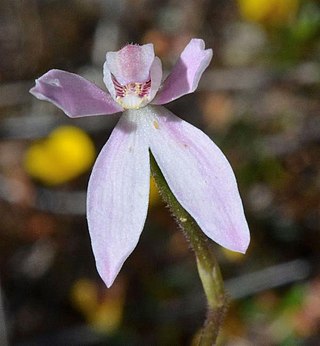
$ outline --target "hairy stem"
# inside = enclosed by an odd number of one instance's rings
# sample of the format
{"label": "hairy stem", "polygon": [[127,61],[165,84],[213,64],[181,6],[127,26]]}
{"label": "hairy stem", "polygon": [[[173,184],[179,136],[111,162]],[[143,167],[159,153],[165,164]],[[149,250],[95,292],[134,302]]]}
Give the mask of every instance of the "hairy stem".
{"label": "hairy stem", "polygon": [[192,345],[210,346],[215,344],[221,326],[227,309],[227,298],[224,289],[223,281],[219,267],[213,253],[211,241],[202,231],[194,220],[181,205],[174,196],[164,178],[152,154],[150,154],[151,164],[151,172],[162,197],[165,202],[169,207],[176,220],[183,231],[187,239],[190,243],[195,253],[199,275],[202,282],[208,305],[207,318],[202,329],[194,341]]}

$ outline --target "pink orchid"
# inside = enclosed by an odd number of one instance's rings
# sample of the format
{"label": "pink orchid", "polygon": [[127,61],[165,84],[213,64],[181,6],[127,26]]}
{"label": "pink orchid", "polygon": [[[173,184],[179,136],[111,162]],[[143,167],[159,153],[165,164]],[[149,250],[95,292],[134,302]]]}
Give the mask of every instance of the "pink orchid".
{"label": "pink orchid", "polygon": [[35,81],[37,85],[29,91],[39,99],[49,101],[61,109],[71,118],[124,112],[96,161],[89,181],[87,201],[87,216],[92,245],[98,271],[108,287],[112,285],[124,262],[136,246],[145,223],[147,213],[150,178],[149,149],[162,172],[171,190],[185,210],[192,216],[206,235],[219,244],[233,251],[245,252],[249,244],[250,236],[235,178],[231,166],[221,151],[203,132],[179,118],[165,108],[161,106],[195,90],[202,74],[212,59],[212,49],[204,49],[204,42],[200,39],[192,39],[181,54],[171,73],[161,85],[162,68],[160,59],[155,56],[152,44],[141,45],[127,45],[117,52],[107,52],[104,67],[104,81],[109,93],[102,90],[94,84],[75,74],[59,70],[51,70]]}

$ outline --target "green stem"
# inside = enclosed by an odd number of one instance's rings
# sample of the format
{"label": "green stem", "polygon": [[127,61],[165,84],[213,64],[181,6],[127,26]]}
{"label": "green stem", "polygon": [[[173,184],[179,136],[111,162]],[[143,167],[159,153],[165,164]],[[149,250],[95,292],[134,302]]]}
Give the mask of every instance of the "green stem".
{"label": "green stem", "polygon": [[205,235],[195,221],[186,211],[177,200],[171,191],[152,154],[150,154],[151,164],[151,172],[162,197],[169,207],[176,220],[193,248],[196,258],[199,275],[204,289],[208,304],[207,318],[203,327],[192,344],[196,345],[207,346],[215,345],[217,337],[227,309],[227,297],[225,293],[223,281],[219,267],[213,253],[211,240]]}

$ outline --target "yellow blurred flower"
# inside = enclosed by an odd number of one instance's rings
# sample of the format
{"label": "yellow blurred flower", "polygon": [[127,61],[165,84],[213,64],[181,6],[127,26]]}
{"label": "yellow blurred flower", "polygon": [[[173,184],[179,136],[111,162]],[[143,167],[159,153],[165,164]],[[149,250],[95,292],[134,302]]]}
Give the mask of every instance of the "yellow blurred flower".
{"label": "yellow blurred flower", "polygon": [[77,308],[81,311],[86,314],[92,314],[96,310],[97,304],[97,289],[96,285],[93,281],[86,279],[80,279],[74,284],[72,288],[71,295],[72,301]]}
{"label": "yellow blurred flower", "polygon": [[150,189],[149,200],[149,204],[151,207],[157,205],[161,199],[159,194],[158,189],[156,185],[153,177],[151,177],[150,180]]}
{"label": "yellow blurred flower", "polygon": [[233,262],[240,262],[245,259],[244,258],[245,256],[241,253],[228,250],[228,249],[223,248],[221,249],[224,256],[228,261]]}
{"label": "yellow blurred flower", "polygon": [[266,25],[282,25],[287,23],[291,19],[295,17],[297,13],[299,4],[299,0],[238,0],[238,4],[240,13],[243,18],[249,21],[255,22]]}
{"label": "yellow blurred flower", "polygon": [[88,279],[79,279],[73,286],[71,292],[71,299],[73,304],[85,317],[91,327],[102,333],[111,334],[116,330],[117,330],[122,320],[125,297],[125,286],[123,281],[118,280],[111,289],[107,289]]}
{"label": "yellow blurred flower", "polygon": [[118,299],[109,298],[104,300],[100,305],[98,305],[96,310],[94,314],[88,315],[88,321],[91,326],[99,332],[107,334],[111,334],[118,329],[121,323],[123,315],[123,309],[124,301],[119,296]]}
{"label": "yellow blurred flower", "polygon": [[80,175],[90,168],[95,158],[95,148],[93,143],[87,134],[79,128],[71,126],[62,126],[57,128],[45,139],[31,144],[26,153],[24,163],[25,168],[28,174],[33,177],[48,185],[57,185],[68,181]]}

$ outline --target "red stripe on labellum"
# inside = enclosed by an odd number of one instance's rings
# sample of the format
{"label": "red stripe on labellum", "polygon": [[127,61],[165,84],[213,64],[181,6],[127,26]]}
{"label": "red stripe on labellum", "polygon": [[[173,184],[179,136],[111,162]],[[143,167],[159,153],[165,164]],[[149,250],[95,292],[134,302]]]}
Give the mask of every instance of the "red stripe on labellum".
{"label": "red stripe on labellum", "polygon": [[135,94],[141,98],[148,96],[151,88],[151,80],[141,83],[136,83],[132,82],[122,86],[112,74],[112,79],[115,89],[116,93],[116,97],[118,97],[122,98],[129,94],[135,93],[133,94]]}

